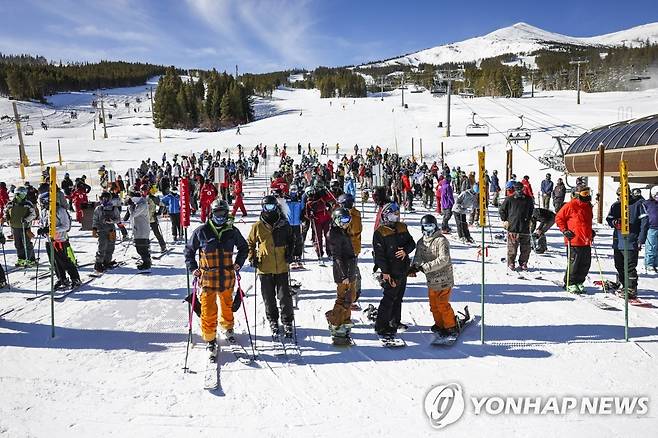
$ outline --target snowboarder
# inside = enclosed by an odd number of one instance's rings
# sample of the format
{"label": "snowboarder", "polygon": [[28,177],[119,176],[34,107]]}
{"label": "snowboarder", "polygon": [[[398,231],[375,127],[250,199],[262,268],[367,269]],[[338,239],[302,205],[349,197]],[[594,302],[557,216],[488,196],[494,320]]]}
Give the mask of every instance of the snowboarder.
{"label": "snowboarder", "polygon": [[332,310],[326,312],[325,314],[333,338],[349,338],[352,325],[351,318],[351,305],[355,298],[356,276],[356,257],[348,231],[349,226],[352,220],[351,214],[347,208],[339,207],[332,214],[331,227],[327,244],[328,253],[330,253],[333,261],[333,277],[337,287],[337,296]]}
{"label": "snowboarder", "polygon": [[[67,287],[75,288],[81,285],[80,276],[76,264],[75,257],[68,238],[68,232],[71,227],[71,220],[67,209],[58,203],[55,204],[56,212],[55,235],[53,239],[47,238],[45,245],[50,262],[57,277],[57,281],[54,285],[55,290]],[[38,231],[39,235],[45,237],[49,236],[50,216],[50,200],[48,192],[44,192],[39,197],[39,201],[41,210],[40,227]],[[54,260],[49,258],[53,249]],[[67,279],[67,273],[71,280]]]}
{"label": "snowboarder", "polygon": [[[206,223],[200,226],[194,231],[187,244],[184,251],[186,264],[195,277],[199,278],[201,289],[200,299],[201,309],[201,321],[202,337],[208,344],[208,349],[215,351],[218,320],[218,309],[217,300],[219,299],[221,310],[219,323],[227,338],[233,337],[234,318],[232,309],[233,303],[232,295],[236,280],[236,275],[240,270],[248,255],[248,245],[239,230],[233,226],[233,222],[229,216],[229,206],[225,200],[215,199],[210,207],[210,216]],[[233,250],[237,248],[237,255],[233,261]],[[199,251],[199,260],[197,264],[196,255]]]}
{"label": "snowboarder", "polygon": [[[624,248],[628,255],[628,292],[629,298],[637,298],[637,293],[638,277],[637,268],[639,253],[646,240],[648,228],[648,218],[646,209],[642,197],[629,192],[628,196],[629,224],[629,234],[625,237],[621,232],[621,218],[622,214],[621,203],[619,199],[611,205],[610,210],[606,218],[606,222],[614,229],[612,246],[614,253],[614,264],[617,271],[617,288],[623,288],[625,279],[624,258]],[[621,186],[617,191],[618,198],[621,196]]]}
{"label": "snowboarder", "polygon": [[585,186],[578,186],[573,199],[562,206],[556,216],[555,222],[564,236],[568,254],[568,263],[564,278],[564,288],[571,293],[585,293],[584,282],[591,266],[591,246],[595,234],[592,228],[593,211],[590,188]]}
{"label": "snowboarder", "polygon": [[[348,194],[344,194],[339,197],[338,202],[339,206],[348,210],[351,216],[351,220],[347,229],[347,232],[350,237],[355,256],[358,258],[362,246],[361,237],[363,228],[362,224],[361,213],[354,205],[354,198]],[[356,294],[353,300],[353,303],[357,301],[361,294],[361,275],[359,267],[357,262],[356,267],[356,283],[355,290]]]}
{"label": "snowboarder", "polygon": [[132,225],[133,237],[137,253],[141,258],[141,263],[137,264],[137,269],[142,270],[147,270],[151,268],[151,261],[149,240],[150,238],[149,213],[149,205],[151,202],[148,198],[148,187],[146,191],[132,191],[128,200],[128,210],[130,214],[130,218]]}
{"label": "snowboarder", "polygon": [[538,254],[542,254],[546,252],[547,248],[546,232],[555,224],[555,213],[546,208],[535,208],[532,214],[531,223],[532,236],[530,237],[533,239],[535,252]]}
{"label": "snowboarder", "polygon": [[116,224],[120,222],[120,209],[112,202],[112,195],[108,192],[103,192],[100,197],[100,203],[95,209],[93,214],[92,231],[94,237],[98,238],[98,247],[95,260],[94,269],[98,275],[111,267],[113,254],[115,249],[116,233]]}
{"label": "snowboarder", "polygon": [[5,216],[8,220],[10,226],[14,237],[14,243],[18,258],[15,266],[24,267],[30,267],[36,264],[34,249],[32,241],[33,234],[30,227],[31,223],[37,216],[34,204],[27,199],[28,190],[25,186],[16,188],[13,200],[8,203],[5,210]]}
{"label": "snowboarder", "polygon": [[430,308],[435,323],[430,329],[440,337],[456,336],[460,333],[456,316],[449,302],[451,291],[454,285],[453,270],[448,239],[441,233],[436,218],[429,214],[422,217],[420,223],[423,237],[417,241],[414,259],[409,271],[410,275],[414,275],[419,271],[426,275]]}
{"label": "snowboarder", "polygon": [[381,278],[380,283],[383,288],[383,296],[378,307],[375,328],[376,333],[385,338],[393,337],[399,328],[406,328],[401,322],[401,307],[406,287],[407,276],[410,263],[409,254],[415,249],[416,245],[405,224],[400,221],[400,207],[394,202],[383,207],[381,215],[381,225],[374,231],[373,240],[375,270],[381,270]]}
{"label": "snowboarder", "polygon": [[[284,334],[286,338],[292,338],[294,317],[292,296],[290,292],[289,277],[289,264],[292,254],[293,237],[291,228],[282,212],[276,197],[269,195],[264,197],[261,203],[262,211],[259,219],[252,227],[247,240],[249,247],[249,258],[251,265],[257,269],[261,284],[261,291],[266,309],[266,316],[269,322],[273,335],[279,335],[279,315],[284,328]],[[280,313],[277,305],[277,298],[280,306]]]}
{"label": "snowboarder", "polygon": [[658,191],[652,195],[649,200],[645,201],[645,206],[648,218],[648,228],[645,250],[645,267],[647,272],[658,273]]}
{"label": "snowboarder", "polygon": [[505,198],[502,203],[499,209],[500,218],[503,222],[503,226],[507,231],[507,264],[509,269],[513,271],[516,270],[516,263],[517,251],[520,250],[519,259],[519,269],[523,271],[527,270],[527,264],[531,250],[530,227],[530,221],[534,207],[534,203],[533,198],[527,195],[525,186],[519,182],[514,183],[514,194]]}

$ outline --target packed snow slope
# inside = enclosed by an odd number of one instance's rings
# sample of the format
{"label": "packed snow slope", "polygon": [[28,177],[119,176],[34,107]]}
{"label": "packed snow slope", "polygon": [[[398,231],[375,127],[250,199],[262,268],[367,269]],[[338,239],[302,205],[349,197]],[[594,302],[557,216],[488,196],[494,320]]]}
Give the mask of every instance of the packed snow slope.
{"label": "packed snow slope", "polygon": [[572,37],[544,30],[526,23],[520,22],[508,27],[502,28],[485,35],[430,48],[380,62],[365,64],[364,67],[372,66],[376,67],[396,65],[411,65],[416,66],[423,63],[434,64],[473,62],[506,54],[527,54],[542,49],[550,49],[558,45],[570,45],[604,47],[622,46],[637,47],[644,45],[648,41],[652,44],[658,43],[658,23],[651,23],[612,33],[589,37]]}
{"label": "packed snow slope", "polygon": [[[154,263],[152,275],[137,275],[132,258],[136,254],[132,245],[117,245],[115,259],[129,262],[55,304],[56,338],[50,339],[50,300],[26,301],[35,291],[49,288],[49,279],[33,281],[30,273],[10,273],[11,290],[0,293],[0,311],[14,310],[0,319],[0,435],[11,437],[192,436],[299,437],[356,434],[371,436],[436,436],[423,409],[424,396],[434,385],[459,382],[467,396],[571,396],[622,395],[651,397],[650,413],[641,416],[541,415],[474,415],[470,406],[459,421],[440,432],[450,436],[645,436],[658,426],[654,405],[658,392],[654,384],[658,341],[656,309],[629,308],[630,342],[624,342],[623,311],[605,311],[566,293],[552,282],[562,279],[566,251],[558,231],[549,231],[549,252],[543,256],[531,255],[529,281],[505,273],[505,245],[491,236],[502,231],[496,212],[491,210],[491,228],[486,228],[485,319],[479,309],[481,266],[477,248],[451,242],[456,282],[451,301],[457,310],[468,305],[475,320],[452,349],[429,347],[431,318],[423,276],[410,279],[403,307],[403,320],[412,325],[402,336],[409,346],[396,350],[382,348],[364,314],[353,312],[355,347],[340,349],[331,346],[324,313],[333,306],[335,291],[330,267],[319,267],[308,241],[305,253],[307,270],[291,274],[303,283],[295,316],[302,362],[295,364],[273,354],[253,269],[245,266],[242,276],[251,333],[255,333],[260,354],[252,367],[243,365],[224,349],[221,355],[223,396],[202,390],[205,355],[196,318],[189,374],[182,373],[187,333],[186,277],[181,246]],[[259,120],[235,130],[209,133],[163,130],[161,144],[145,104],[135,114],[118,105],[104,140],[100,127],[92,141],[93,120],[86,102],[70,103],[74,95],[60,96],[66,103],[49,107],[20,103],[21,112],[29,115],[36,134],[26,137],[30,180],[37,184],[39,171],[38,141],[42,142],[45,164],[55,165],[59,138],[64,162],[57,171],[91,176],[95,194],[99,192],[96,170],[101,163],[121,173],[146,158],[216,149],[234,151],[239,142],[249,151],[256,143],[284,145],[296,157],[296,143],[330,144],[331,159],[337,142],[341,153],[350,154],[353,146],[377,145],[409,156],[413,136],[416,157],[421,137],[426,161],[435,159],[443,140],[448,164],[475,171],[477,149],[487,147],[486,168],[504,173],[504,132],[518,124],[517,114],[525,114],[533,136],[528,154],[516,147],[515,173],[530,175],[536,190],[545,171],[534,158],[553,146],[551,135],[581,132],[594,126],[655,111],[658,91],[585,95],[579,107],[572,92],[540,93],[536,99],[453,99],[453,137],[445,138],[437,123],[444,120],[446,98],[433,98],[428,93],[404,95],[409,108],[403,111],[398,94],[358,99],[320,99],[316,91],[282,89],[256,104]],[[379,303],[381,289],[371,275],[374,204],[366,203],[363,208],[365,230],[359,262],[363,276],[362,306]],[[271,159],[261,165],[257,177],[245,183],[248,216],[236,226],[247,235],[278,160]],[[0,180],[18,183],[16,136],[0,142]],[[597,249],[604,277],[614,279],[610,229],[598,226]],[[71,241],[81,265],[93,261],[96,245],[90,234],[73,227]],[[473,110],[492,126],[490,137],[475,139],[463,136]],[[40,116],[76,107],[80,117],[66,124],[51,123],[47,132],[38,127]],[[639,296],[658,306],[658,278],[641,275]],[[418,221],[427,211],[420,205],[417,212],[403,215],[415,239],[420,237]],[[239,312],[235,318],[239,341],[250,350],[245,317]],[[595,260],[586,285],[593,293],[600,274]],[[145,91],[141,88],[120,93],[114,98],[133,101]],[[8,267],[17,259],[11,241],[5,247]],[[10,102],[0,99],[0,115],[11,111]],[[480,344],[480,328],[484,322],[485,345]],[[607,300],[621,310],[622,302],[612,297]],[[162,221],[163,232],[169,238],[169,222]],[[83,280],[91,267],[82,267]],[[479,228],[470,228],[479,240]]]}

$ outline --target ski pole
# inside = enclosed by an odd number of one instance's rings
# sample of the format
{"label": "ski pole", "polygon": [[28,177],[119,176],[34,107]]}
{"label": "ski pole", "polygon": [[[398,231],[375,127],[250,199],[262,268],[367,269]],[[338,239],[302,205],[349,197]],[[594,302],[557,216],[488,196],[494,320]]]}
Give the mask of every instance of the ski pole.
{"label": "ski pole", "polygon": [[571,259],[571,244],[569,239],[567,239],[567,256],[568,262],[567,266],[566,279],[565,289],[568,291],[569,286],[570,282]]}
{"label": "ski pole", "polygon": [[593,243],[593,240],[592,242],[592,247],[594,250],[595,258],[596,258],[599,271],[601,279],[601,283],[604,291],[604,293],[608,293],[605,279],[603,275],[601,262],[600,261],[596,247]]}
{"label": "ski pole", "polygon": [[[36,268],[35,287],[35,295],[39,294],[38,293],[38,286],[39,268],[41,240],[41,236],[38,236],[37,241],[38,241],[37,246]],[[24,241],[24,247],[26,247],[26,241]],[[25,234],[24,232],[24,236],[25,238]]]}
{"label": "ski pole", "polygon": [[254,359],[256,358],[254,342],[252,338],[247,315],[246,307],[244,303],[245,294],[241,286],[240,281],[241,277],[239,273],[236,273],[236,277],[238,290],[242,304],[243,311],[247,328],[249,338],[252,349],[252,355]]}
{"label": "ski pole", "polygon": [[255,351],[257,344],[257,326],[258,322],[257,315],[257,268],[258,267],[254,266],[254,346],[253,346]]}
{"label": "ski pole", "polygon": [[4,267],[6,280],[8,288],[8,290],[11,290],[11,287],[9,279],[9,272],[7,268],[6,254],[5,250],[5,246],[6,245],[2,244],[2,250],[4,262]]}
{"label": "ski pole", "polygon": [[189,348],[192,338],[192,329],[194,308],[195,304],[196,298],[197,285],[198,277],[195,277],[193,281],[193,291],[192,296],[191,303],[188,302],[188,336],[186,350],[185,361],[183,369],[185,374],[190,371],[187,365],[188,361],[189,352]]}

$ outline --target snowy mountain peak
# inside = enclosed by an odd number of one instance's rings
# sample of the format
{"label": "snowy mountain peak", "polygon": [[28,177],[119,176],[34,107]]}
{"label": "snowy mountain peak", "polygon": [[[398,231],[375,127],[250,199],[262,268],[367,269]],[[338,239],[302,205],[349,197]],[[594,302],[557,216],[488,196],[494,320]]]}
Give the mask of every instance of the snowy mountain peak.
{"label": "snowy mountain peak", "polygon": [[527,54],[542,49],[550,48],[556,44],[567,44],[571,45],[605,47],[618,46],[639,46],[648,41],[652,44],[658,44],[658,23],[651,23],[616,32],[598,36],[586,37],[574,37],[548,31],[524,22],[519,22],[510,26],[499,29],[482,36],[472,38],[459,42],[438,46],[378,63],[368,64],[364,66],[417,65],[424,63],[432,64],[476,62],[482,59],[494,57],[506,54]]}

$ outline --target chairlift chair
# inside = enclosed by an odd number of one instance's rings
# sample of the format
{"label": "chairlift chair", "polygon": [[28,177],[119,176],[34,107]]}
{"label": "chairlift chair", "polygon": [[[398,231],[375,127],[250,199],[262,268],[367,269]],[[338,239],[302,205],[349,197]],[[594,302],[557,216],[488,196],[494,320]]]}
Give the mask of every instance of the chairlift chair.
{"label": "chairlift chair", "polygon": [[24,127],[23,131],[24,135],[29,136],[33,135],[34,133],[34,129],[32,125],[30,124],[26,124]]}
{"label": "chairlift chair", "polygon": [[528,142],[531,138],[531,132],[527,129],[523,129],[523,115],[519,115],[519,120],[520,118],[521,124],[516,128],[512,129],[507,132],[507,140],[514,143],[521,142]]}
{"label": "chairlift chair", "polygon": [[459,96],[465,98],[473,98],[475,97],[474,90],[470,88],[463,88],[459,90]]}
{"label": "chairlift chair", "polygon": [[466,126],[465,136],[470,137],[482,137],[489,136],[489,127],[485,124],[478,124],[475,120],[476,113],[472,112],[472,123]]}

